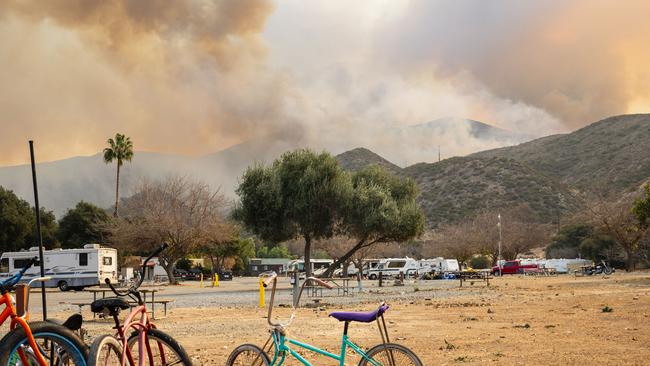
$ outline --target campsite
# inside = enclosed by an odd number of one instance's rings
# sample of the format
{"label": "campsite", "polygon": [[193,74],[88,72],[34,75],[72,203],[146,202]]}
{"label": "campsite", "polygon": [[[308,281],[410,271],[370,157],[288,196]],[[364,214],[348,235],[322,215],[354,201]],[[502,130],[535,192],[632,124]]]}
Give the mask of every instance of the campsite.
{"label": "campsite", "polygon": [[650,1],[518,0],[0,0],[0,366],[325,366],[542,365],[649,365],[650,357]]}

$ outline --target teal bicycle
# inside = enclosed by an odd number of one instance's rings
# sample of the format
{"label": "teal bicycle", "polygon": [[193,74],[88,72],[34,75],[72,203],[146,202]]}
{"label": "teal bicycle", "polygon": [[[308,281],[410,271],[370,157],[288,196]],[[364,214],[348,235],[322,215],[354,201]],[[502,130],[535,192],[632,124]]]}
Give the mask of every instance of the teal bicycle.
{"label": "teal bicycle", "polygon": [[[346,353],[350,348],[360,357],[359,366],[423,366],[421,362],[414,352],[404,346],[396,344],[390,342],[384,318],[384,314],[390,307],[383,302],[377,310],[369,312],[332,312],[330,316],[344,323],[340,354],[334,354],[308,344],[287,337],[286,329],[295,318],[295,312],[304,288],[306,284],[313,283],[331,289],[331,285],[319,279],[312,277],[307,278],[300,288],[297,298],[293,305],[293,310],[287,324],[276,323],[272,319],[273,304],[277,283],[277,276],[274,272],[266,275],[264,282],[266,287],[272,283],[272,290],[270,299],[267,319],[271,329],[269,338],[262,348],[252,344],[244,344],[237,347],[229,356],[226,366],[281,366],[290,357],[295,358],[304,366],[314,366],[291,347],[293,346],[336,360],[340,366],[345,366]],[[376,322],[383,342],[365,351],[348,338],[348,329],[351,322],[369,323]]]}

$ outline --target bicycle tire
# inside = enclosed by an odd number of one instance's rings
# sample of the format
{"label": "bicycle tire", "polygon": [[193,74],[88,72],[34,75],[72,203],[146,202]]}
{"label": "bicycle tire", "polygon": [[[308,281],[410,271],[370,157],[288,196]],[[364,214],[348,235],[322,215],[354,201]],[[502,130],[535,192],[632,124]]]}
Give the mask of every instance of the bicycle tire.
{"label": "bicycle tire", "polygon": [[[99,336],[94,340],[90,347],[87,366],[98,366],[121,365],[122,355],[122,345],[120,341],[113,336],[108,334]],[[111,363],[107,362],[111,360],[113,361]]]}
{"label": "bicycle tire", "polygon": [[[406,347],[398,344],[388,343],[386,344],[379,344],[370,349],[366,354],[370,358],[376,361],[379,361],[381,365],[402,366],[424,366],[415,353]],[[358,365],[361,366],[368,366],[369,364],[367,358],[362,358]],[[394,361],[395,362],[391,362],[391,356]]]}
{"label": "bicycle tire", "polygon": [[[262,349],[255,345],[249,344],[243,344],[239,346],[230,354],[226,363],[226,366],[270,366],[270,360],[268,356]],[[244,356],[247,354],[249,355],[248,357]]]}
{"label": "bicycle tire", "polygon": [[[58,347],[57,351],[59,356],[63,355],[69,363],[67,365],[83,366],[87,366],[86,360],[88,355],[88,348],[79,337],[70,330],[60,325],[48,322],[29,322],[29,327],[35,340],[44,339],[56,342]],[[26,349],[30,349],[25,331],[22,327],[18,327],[5,335],[0,341],[0,366],[10,366],[17,357],[18,348],[24,345]]]}
{"label": "bicycle tire", "polygon": [[[147,338],[149,342],[152,340],[164,344],[175,353],[180,363],[174,363],[174,365],[193,366],[190,358],[182,346],[174,339],[169,335],[158,329],[150,328],[147,333]],[[138,336],[139,332],[134,331],[128,339],[128,343],[129,349],[133,350],[133,346],[137,344]],[[163,365],[168,364],[165,362],[156,363],[160,360],[154,360],[154,365]],[[138,356],[137,351],[131,353],[136,362]]]}

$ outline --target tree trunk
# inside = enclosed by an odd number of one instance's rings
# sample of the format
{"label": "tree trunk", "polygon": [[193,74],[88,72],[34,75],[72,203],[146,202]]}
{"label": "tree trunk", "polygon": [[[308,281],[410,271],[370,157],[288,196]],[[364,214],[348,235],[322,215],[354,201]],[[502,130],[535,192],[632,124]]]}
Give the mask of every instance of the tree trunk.
{"label": "tree trunk", "polygon": [[626,271],[629,272],[634,271],[635,267],[634,258],[634,253],[631,249],[627,248],[625,249],[626,255]]}
{"label": "tree trunk", "polygon": [[168,276],[170,285],[176,285],[177,283],[176,279],[174,276],[174,263],[170,261],[165,264],[164,264],[163,268],[164,268]]}
{"label": "tree trunk", "polygon": [[306,276],[306,277],[310,277],[312,275],[311,264],[311,239],[310,235],[304,235],[305,242],[304,255],[304,265]]}
{"label": "tree trunk", "polygon": [[211,267],[211,274],[213,279],[214,277],[215,273],[216,275],[217,270],[214,257],[213,255],[210,255]]}
{"label": "tree trunk", "polygon": [[338,266],[346,262],[366,243],[365,239],[358,243],[351,249],[345,254],[339,258],[333,263],[329,267],[324,273],[322,277],[330,278]]}
{"label": "tree trunk", "polygon": [[118,160],[117,165],[116,185],[116,195],[115,200],[114,217],[118,217],[118,213],[119,195],[119,188],[120,168],[120,163]]}

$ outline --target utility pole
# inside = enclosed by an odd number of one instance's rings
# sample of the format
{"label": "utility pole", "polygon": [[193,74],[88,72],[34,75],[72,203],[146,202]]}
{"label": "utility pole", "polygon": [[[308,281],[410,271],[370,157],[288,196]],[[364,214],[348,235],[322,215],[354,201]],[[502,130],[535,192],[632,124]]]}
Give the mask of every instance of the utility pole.
{"label": "utility pole", "polygon": [[438,162],[442,161],[441,160],[441,148],[439,144],[438,149]]}
{"label": "utility pole", "polygon": [[502,276],[501,252],[502,240],[502,233],[501,216],[499,212],[498,217],[498,225],[497,223],[499,235],[498,250],[498,258],[499,276]]}

